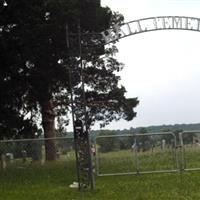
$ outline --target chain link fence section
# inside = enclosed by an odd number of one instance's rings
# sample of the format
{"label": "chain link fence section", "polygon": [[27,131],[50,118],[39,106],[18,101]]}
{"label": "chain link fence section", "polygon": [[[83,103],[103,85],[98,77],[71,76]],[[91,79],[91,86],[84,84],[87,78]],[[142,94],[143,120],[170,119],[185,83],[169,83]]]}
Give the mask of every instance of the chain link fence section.
{"label": "chain link fence section", "polygon": [[56,162],[60,162],[75,161],[74,142],[73,138],[68,138],[65,137],[61,138],[53,138],[43,139],[45,138],[37,139],[30,139],[8,140],[4,140],[0,141],[0,170],[4,170],[12,168],[25,168],[31,166],[31,165],[36,163],[39,165],[44,165],[46,162],[46,155],[45,144],[50,143],[55,145],[52,148],[48,149],[48,153],[52,152],[50,153],[56,154],[54,161]]}
{"label": "chain link fence section", "polygon": [[140,134],[136,135],[136,145],[137,165],[137,169],[138,173],[151,173],[170,172],[176,172],[178,169],[178,162],[176,148],[177,147],[176,142],[176,138],[174,134],[170,132],[166,132],[168,133],[156,133]]}
{"label": "chain link fence section", "polygon": [[132,147],[133,145],[135,140],[135,136],[127,134],[128,135],[112,135],[98,136],[96,139],[95,145],[96,151],[96,174],[99,176],[114,175],[135,174],[136,172],[136,161],[135,163],[136,155]]}
{"label": "chain link fence section", "polygon": [[176,138],[174,134],[170,132],[166,133],[151,133],[145,134],[123,135],[114,135],[100,136],[96,138],[96,165],[97,175],[99,176],[120,175],[146,173],[171,172],[175,172],[178,171],[178,162],[176,148]]}
{"label": "chain link fence section", "polygon": [[200,170],[200,132],[199,130],[197,131],[185,131],[179,134],[180,138],[179,136],[180,143],[182,147],[182,158],[181,156],[182,164],[182,170],[188,171],[199,170]]}

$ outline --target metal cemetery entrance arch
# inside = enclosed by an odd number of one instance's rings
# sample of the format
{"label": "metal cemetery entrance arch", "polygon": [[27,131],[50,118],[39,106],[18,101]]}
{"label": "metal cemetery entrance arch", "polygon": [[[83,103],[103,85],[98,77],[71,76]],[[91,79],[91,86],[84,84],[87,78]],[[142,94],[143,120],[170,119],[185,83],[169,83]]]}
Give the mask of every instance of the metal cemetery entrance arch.
{"label": "metal cemetery entrance arch", "polygon": [[[177,136],[172,133],[163,133],[143,134],[128,135],[98,136],[96,139],[96,167],[98,176],[121,175],[129,174],[171,172],[174,172],[192,170],[200,170],[200,166],[196,167],[196,162],[191,162],[197,158],[195,154],[200,148],[200,135],[198,130],[198,135],[187,135],[193,132],[184,132]],[[101,33],[105,44],[117,42],[118,40],[129,36],[152,31],[163,30],[184,30],[200,32],[200,18],[181,16],[158,16],[131,21],[127,23],[113,25],[110,29],[106,30]],[[105,139],[112,141],[117,140],[121,145],[125,141],[129,141],[133,142],[121,146],[124,148],[119,147],[115,149],[105,149],[103,145]],[[191,152],[195,155],[190,159]],[[124,166],[117,167],[120,163]],[[148,161],[150,157],[150,161]]]}
{"label": "metal cemetery entrance arch", "polygon": [[[158,17],[153,17],[136,20],[121,24],[116,24],[111,28],[102,32],[101,35],[105,45],[111,43],[118,41],[120,39],[133,35],[146,32],[160,30],[185,30],[196,31],[200,32],[200,18],[189,17],[181,16],[160,16]],[[83,130],[83,125],[80,123],[76,123],[74,128],[75,132],[75,143],[77,166],[77,170],[79,186],[79,189],[88,188],[90,185],[92,190],[94,186],[92,167],[90,147],[89,137],[88,132]],[[79,47],[81,53],[81,37],[80,26],[79,29]],[[177,164],[176,157],[176,153],[171,154],[171,161],[174,157]],[[178,170],[176,168],[170,171]],[[141,136],[138,136],[139,141]],[[171,150],[169,147],[167,151]],[[173,147],[172,149],[173,153],[174,151]],[[139,166],[139,164],[135,167]],[[166,171],[166,169],[163,170]],[[81,59],[81,54],[80,57]],[[174,141],[176,140],[171,140]]]}
{"label": "metal cemetery entrance arch", "polygon": [[111,28],[101,33],[103,37],[104,42],[107,44],[118,41],[119,39],[127,37],[133,35],[146,32],[160,30],[183,30],[196,31],[200,32],[200,18],[189,17],[181,16],[161,16],[157,17],[153,17],[136,20],[121,24],[116,24]]}

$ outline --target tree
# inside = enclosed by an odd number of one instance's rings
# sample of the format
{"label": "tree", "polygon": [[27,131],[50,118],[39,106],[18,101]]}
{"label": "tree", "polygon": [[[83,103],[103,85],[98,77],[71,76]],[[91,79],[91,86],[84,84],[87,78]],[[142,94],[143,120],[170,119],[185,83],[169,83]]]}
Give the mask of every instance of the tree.
{"label": "tree", "polygon": [[119,137],[114,137],[111,135],[115,135],[114,131],[104,130],[106,131],[101,131],[100,136],[105,136],[103,135],[107,136],[109,135],[112,137],[106,137],[98,138],[97,143],[97,144],[99,147],[99,151],[103,153],[109,152],[111,151],[115,151],[120,149],[120,142]]}
{"label": "tree", "polygon": [[25,82],[22,71],[20,67],[23,62],[21,54],[19,50],[19,43],[17,40],[17,36],[13,35],[10,30],[14,28],[15,24],[9,23],[9,19],[7,19],[7,16],[3,13],[9,8],[7,7],[4,8],[0,3],[0,61],[1,65],[0,70],[0,111],[1,109],[0,118],[0,139],[7,138],[19,138],[24,136],[28,137],[32,137],[34,133],[36,127],[32,120],[24,119],[27,112],[23,112],[25,107],[24,100],[26,90],[23,86]]}
{"label": "tree", "polygon": [[140,151],[141,148],[143,152],[144,152],[150,149],[151,147],[152,140],[150,136],[144,134],[147,134],[148,132],[146,128],[142,128],[139,130],[139,134],[142,134],[138,137],[137,142],[138,150]]}
{"label": "tree", "polygon": [[[95,120],[101,121],[103,125],[107,124],[114,119],[118,120],[122,117],[127,120],[131,120],[137,114],[132,110],[138,103],[137,98],[127,99],[125,96],[125,87],[119,87],[119,78],[114,72],[122,70],[122,64],[113,58],[113,54],[117,52],[116,46],[112,45],[105,50],[106,60],[100,57],[103,49],[99,34],[94,34],[94,32],[99,32],[107,28],[117,21],[123,21],[123,16],[114,13],[108,8],[102,8],[99,1],[75,0],[23,0],[19,1],[7,0],[7,6],[2,8],[0,12],[0,40],[1,58],[6,72],[10,72],[9,81],[10,85],[16,83],[18,88],[17,93],[13,96],[19,98],[17,113],[22,113],[22,119],[29,114],[29,121],[35,128],[39,113],[42,117],[42,124],[45,138],[50,138],[55,136],[55,120],[56,116],[66,115],[70,106],[69,95],[70,87],[74,88],[76,107],[76,116],[83,119],[84,107],[82,100],[84,95],[80,87],[81,76],[83,73],[87,90],[85,94],[88,114],[87,121],[89,125],[93,125]],[[56,148],[53,140],[47,140],[45,144],[46,156],[47,160],[56,160]],[[78,41],[82,43],[82,59],[79,58],[80,51]],[[81,59],[85,62],[85,68],[82,69],[80,63]],[[72,81],[69,80],[70,70],[68,69],[72,69]],[[8,74],[4,73],[2,79],[3,83]],[[69,30],[68,34],[66,42],[66,29]],[[91,20],[91,15],[95,16],[95,20]],[[96,47],[100,45],[100,49]],[[80,37],[80,30],[82,36]]]}

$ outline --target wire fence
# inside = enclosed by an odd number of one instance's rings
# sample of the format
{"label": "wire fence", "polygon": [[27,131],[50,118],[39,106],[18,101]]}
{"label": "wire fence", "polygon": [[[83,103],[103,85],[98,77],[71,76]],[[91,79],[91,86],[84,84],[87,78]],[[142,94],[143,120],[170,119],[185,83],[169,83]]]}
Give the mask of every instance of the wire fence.
{"label": "wire fence", "polygon": [[74,143],[74,142],[73,138],[69,138],[63,137],[64,138],[33,139],[8,140],[0,141],[0,170],[3,170],[13,168],[25,168],[37,163],[37,165],[45,165],[45,163],[49,161],[60,162],[65,162],[75,160]]}
{"label": "wire fence", "polygon": [[[177,171],[178,159],[177,161],[176,143],[176,139],[174,133],[154,133],[152,134],[146,134],[124,135],[119,135],[101,136],[96,138],[96,148],[97,154],[96,161],[97,175],[101,176],[108,175],[119,175],[130,174],[147,173],[158,172],[173,171]],[[104,147],[105,141],[110,144],[108,146]]]}
{"label": "wire fence", "polygon": [[[178,135],[171,132],[163,133],[134,134],[112,135],[97,136],[95,142],[95,146],[91,147],[92,158],[93,160],[94,170],[98,176],[121,175],[132,174],[156,173],[200,170],[200,131],[185,131]],[[61,137],[63,138],[35,139],[7,140],[0,141],[0,171],[3,171],[15,168],[22,169],[28,168],[32,166],[45,166],[45,164],[56,163],[71,164],[71,168],[74,168],[74,174],[76,169],[75,167],[76,159],[74,147],[74,138]]]}
{"label": "wire fence", "polygon": [[178,134],[175,134],[171,132],[161,133],[135,134],[129,135],[112,135],[100,136],[96,138],[96,172],[98,176],[122,175],[129,174],[159,173],[168,172],[188,171],[193,170],[200,170],[200,131],[186,131]]}
{"label": "wire fence", "polygon": [[184,131],[180,136],[180,141],[183,147],[181,159],[183,164],[182,165],[182,170],[188,171],[199,170],[200,170],[200,131]]}

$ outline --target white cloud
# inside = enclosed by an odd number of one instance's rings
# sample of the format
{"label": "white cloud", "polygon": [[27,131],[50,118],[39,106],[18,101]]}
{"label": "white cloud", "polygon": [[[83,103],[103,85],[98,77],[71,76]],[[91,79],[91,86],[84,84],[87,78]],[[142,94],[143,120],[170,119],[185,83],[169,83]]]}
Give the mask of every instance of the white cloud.
{"label": "white cloud", "polygon": [[[200,32],[179,31],[158,31],[135,35],[121,40],[118,44],[119,52],[118,59],[125,63],[126,67],[121,74],[122,82],[126,87],[128,92],[127,96],[133,97],[138,96],[141,101],[137,109],[138,117],[132,122],[127,122],[121,121],[116,123],[112,123],[108,128],[128,128],[131,126],[140,126],[156,124],[183,123],[192,123],[200,121],[200,106],[199,102],[200,98],[200,93],[198,89],[200,86],[200,66],[199,62],[200,42]],[[154,16],[177,15],[186,16],[200,17],[199,13],[200,1],[189,0],[185,1],[171,0],[136,0],[138,1],[126,0],[121,1],[115,0],[102,0],[102,5],[107,5],[113,10],[117,10],[125,16],[125,21],[129,21]]]}

